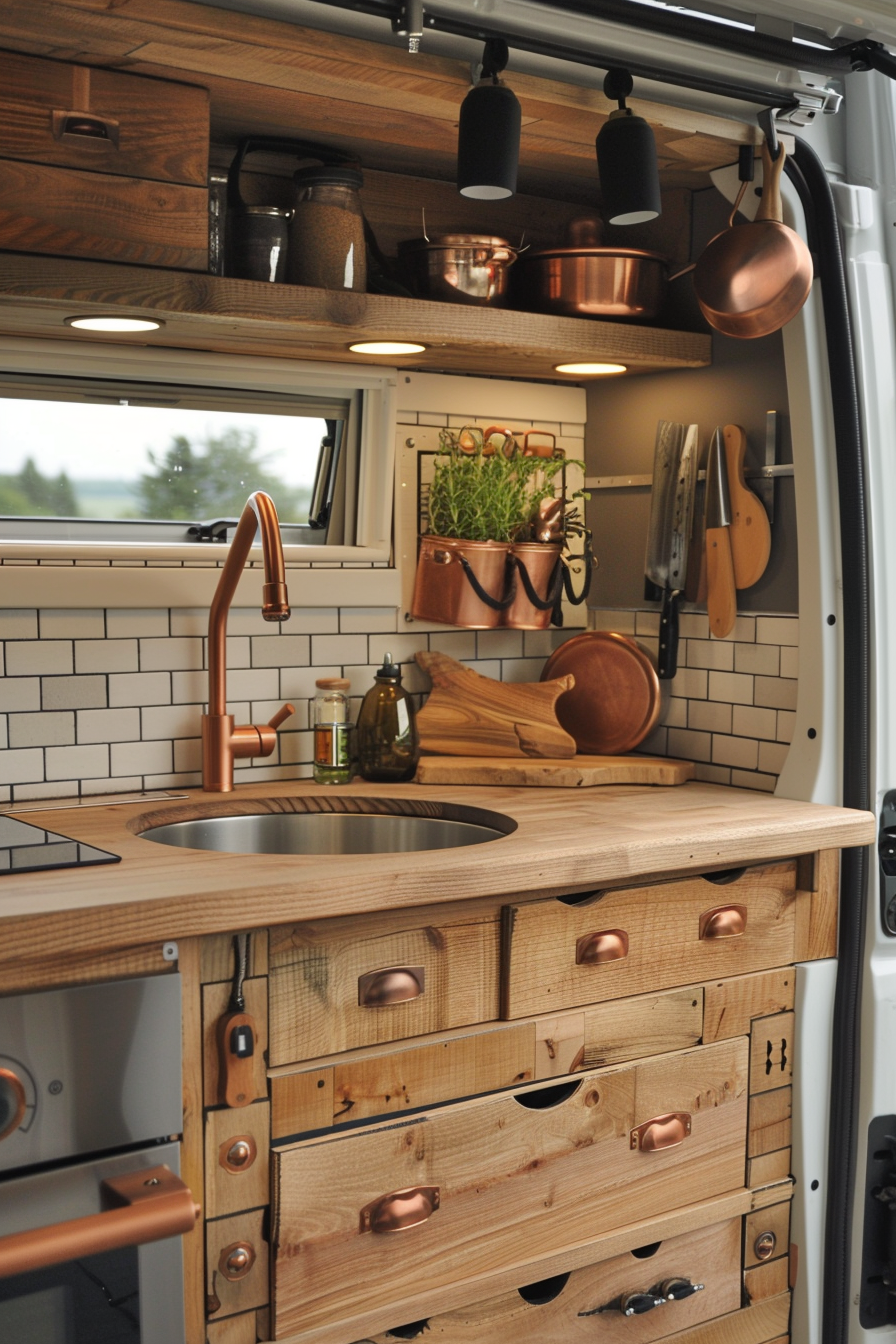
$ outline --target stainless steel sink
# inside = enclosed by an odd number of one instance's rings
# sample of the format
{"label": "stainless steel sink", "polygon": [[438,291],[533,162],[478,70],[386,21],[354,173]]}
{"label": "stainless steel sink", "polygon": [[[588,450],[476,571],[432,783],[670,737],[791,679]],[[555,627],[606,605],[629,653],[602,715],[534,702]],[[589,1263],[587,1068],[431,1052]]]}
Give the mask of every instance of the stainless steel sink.
{"label": "stainless steel sink", "polygon": [[296,855],[402,853],[470,846],[502,838],[516,829],[516,823],[506,816],[481,809],[444,804],[415,804],[409,800],[395,800],[387,812],[380,801],[375,812],[344,810],[347,798],[331,810],[327,800],[315,799],[314,810],[223,815],[173,821],[141,831],[142,838],[161,844],[197,850],[241,853]]}

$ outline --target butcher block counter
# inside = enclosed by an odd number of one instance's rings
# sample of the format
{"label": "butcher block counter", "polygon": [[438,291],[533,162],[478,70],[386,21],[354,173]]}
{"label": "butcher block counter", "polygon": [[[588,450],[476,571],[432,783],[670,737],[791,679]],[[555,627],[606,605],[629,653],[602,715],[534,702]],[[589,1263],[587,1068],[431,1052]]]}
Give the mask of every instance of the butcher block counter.
{"label": "butcher block counter", "polygon": [[[157,938],[174,939],[238,928],[515,893],[548,893],[624,884],[633,878],[742,865],[753,861],[868,844],[876,838],[875,818],[869,813],[776,798],[762,793],[694,782],[676,787],[609,786],[574,790],[374,785],[357,780],[344,787],[322,787],[311,782],[243,784],[227,795],[189,791],[188,798],[8,813],[122,857],[119,865],[0,876],[0,965],[45,954],[119,948]],[[495,812],[517,824],[513,832],[485,845],[407,854],[316,856],[241,855],[195,851],[151,843],[139,836],[147,828],[192,817],[313,807],[319,798],[325,807],[374,812],[393,799],[409,800],[424,813],[434,814],[440,803]]]}

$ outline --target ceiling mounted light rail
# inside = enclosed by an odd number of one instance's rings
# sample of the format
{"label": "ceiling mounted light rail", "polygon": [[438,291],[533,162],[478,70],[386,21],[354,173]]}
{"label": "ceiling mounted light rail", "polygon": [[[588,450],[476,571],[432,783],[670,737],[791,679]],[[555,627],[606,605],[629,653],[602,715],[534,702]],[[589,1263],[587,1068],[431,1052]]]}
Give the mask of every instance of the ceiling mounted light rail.
{"label": "ceiling mounted light rail", "polygon": [[500,82],[498,76],[506,66],[509,55],[507,43],[502,39],[488,39],[484,48],[480,82],[469,91],[461,105],[458,135],[457,184],[460,194],[472,199],[493,200],[506,199],[516,193],[522,113],[520,105],[512,90]]}
{"label": "ceiling mounted light rail", "polygon": [[617,101],[618,107],[609,116],[596,139],[596,148],[604,216],[610,224],[627,225],[643,223],[658,217],[662,209],[655,140],[652,129],[644,119],[635,115],[626,105],[626,98],[632,93],[633,81],[628,70],[613,68],[607,72],[603,87],[605,97]]}

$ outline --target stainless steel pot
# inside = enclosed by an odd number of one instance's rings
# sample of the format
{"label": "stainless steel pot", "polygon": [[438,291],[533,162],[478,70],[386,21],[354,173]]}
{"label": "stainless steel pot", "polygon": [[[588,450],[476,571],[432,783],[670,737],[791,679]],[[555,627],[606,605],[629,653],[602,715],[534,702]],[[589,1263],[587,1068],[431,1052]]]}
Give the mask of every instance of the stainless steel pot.
{"label": "stainless steel pot", "polygon": [[399,244],[398,255],[414,294],[418,297],[442,301],[494,306],[500,306],[505,302],[509,269],[517,259],[519,251],[502,238],[484,235],[447,234],[435,237],[409,240]]}
{"label": "stainless steel pot", "polygon": [[529,253],[522,260],[514,276],[512,291],[512,307],[574,317],[634,318],[649,319],[657,315],[665,296],[667,280],[667,261],[659,254],[640,249],[596,247],[561,247]]}

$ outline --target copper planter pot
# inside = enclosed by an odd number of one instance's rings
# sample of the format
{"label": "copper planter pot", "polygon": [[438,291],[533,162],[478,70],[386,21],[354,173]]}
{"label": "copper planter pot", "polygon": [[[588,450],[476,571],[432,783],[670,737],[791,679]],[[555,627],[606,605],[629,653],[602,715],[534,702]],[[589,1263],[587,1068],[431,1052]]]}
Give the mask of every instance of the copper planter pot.
{"label": "copper planter pot", "polygon": [[[524,569],[531,586],[542,601],[547,601],[551,594],[551,588],[556,586],[556,575],[562,549],[562,543],[525,542],[511,544],[510,553]],[[549,628],[554,602],[544,609],[532,602],[526,592],[522,574],[518,574],[514,600],[503,616],[502,626],[514,629],[539,630]]]}
{"label": "copper planter pot", "polygon": [[497,602],[504,600],[507,578],[507,560],[510,544],[490,541],[479,542],[425,535],[421,539],[410,615],[417,619],[474,629],[493,629],[501,624],[504,613],[489,606],[475,592],[461,559],[466,561],[480,586]]}

